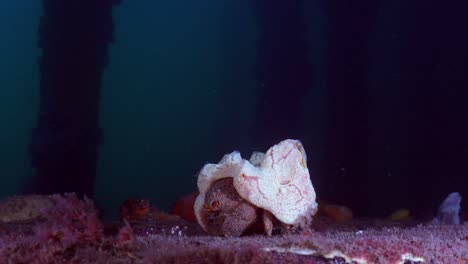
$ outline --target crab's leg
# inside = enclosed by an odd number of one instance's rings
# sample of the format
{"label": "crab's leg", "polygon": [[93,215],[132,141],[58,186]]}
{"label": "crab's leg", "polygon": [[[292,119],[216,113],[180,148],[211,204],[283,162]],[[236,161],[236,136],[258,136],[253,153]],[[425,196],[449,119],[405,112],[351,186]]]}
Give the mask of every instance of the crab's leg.
{"label": "crab's leg", "polygon": [[267,211],[268,210],[263,210],[262,214],[262,218],[264,229],[268,236],[270,236],[272,235],[273,227],[273,223],[274,217],[271,212]]}

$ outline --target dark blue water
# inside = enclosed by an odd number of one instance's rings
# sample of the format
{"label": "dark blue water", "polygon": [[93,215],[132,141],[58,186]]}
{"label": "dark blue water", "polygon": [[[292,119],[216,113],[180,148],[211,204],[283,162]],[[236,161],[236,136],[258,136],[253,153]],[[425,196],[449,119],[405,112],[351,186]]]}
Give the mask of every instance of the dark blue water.
{"label": "dark blue water", "polygon": [[[468,94],[468,21],[466,4],[449,5],[430,1],[364,1],[356,4],[339,1],[237,1],[231,0],[123,1],[119,4],[86,5],[86,1],[70,1],[68,5],[55,0],[0,1],[0,172],[1,178],[0,197],[26,192],[71,191],[89,190],[107,216],[114,215],[119,204],[129,197],[148,197],[155,206],[167,210],[179,196],[196,191],[196,173],[206,162],[216,162],[226,153],[239,149],[246,159],[253,150],[265,151],[268,147],[286,138],[297,138],[303,142],[309,158],[308,164],[318,197],[331,202],[348,205],[361,215],[386,215],[398,208],[409,208],[415,211],[432,210],[450,192],[457,191],[466,197],[468,188],[465,165],[468,160],[467,98]],[[111,10],[112,16],[106,17],[106,10]]]}

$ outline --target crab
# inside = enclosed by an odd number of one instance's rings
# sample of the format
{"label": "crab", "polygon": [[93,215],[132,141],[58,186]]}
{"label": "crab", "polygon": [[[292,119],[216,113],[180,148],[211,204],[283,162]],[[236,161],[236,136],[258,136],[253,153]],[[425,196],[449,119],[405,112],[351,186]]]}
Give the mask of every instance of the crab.
{"label": "crab", "polygon": [[194,205],[194,209],[197,221],[206,232],[213,235],[238,236],[248,233],[259,228],[268,235],[272,235],[274,227],[280,224],[282,232],[291,227],[298,227],[307,228],[310,224],[311,220],[317,209],[316,197],[307,166],[305,151],[300,141],[287,139],[272,147],[265,153],[254,152],[249,160],[242,159],[240,153],[236,151],[225,155],[218,164],[206,164],[199,173],[197,182],[199,193]]}

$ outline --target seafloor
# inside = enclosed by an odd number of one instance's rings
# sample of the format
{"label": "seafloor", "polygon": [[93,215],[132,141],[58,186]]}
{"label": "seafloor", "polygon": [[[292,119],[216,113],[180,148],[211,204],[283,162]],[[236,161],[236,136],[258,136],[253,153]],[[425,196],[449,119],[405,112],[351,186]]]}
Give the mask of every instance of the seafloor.
{"label": "seafloor", "polygon": [[[60,196],[56,195],[49,200],[37,202],[33,205],[28,201],[16,199],[14,203],[0,203],[0,263],[311,263],[468,263],[468,222],[458,225],[435,225],[408,221],[404,222],[393,222],[381,220],[354,220],[342,224],[316,219],[312,230],[296,234],[267,236],[255,235],[237,238],[215,237],[206,235],[197,224],[173,215],[162,213],[153,213],[130,223],[126,221],[104,222],[99,220],[97,211],[90,200],[82,200],[73,195]],[[38,204],[47,204],[37,213]]]}

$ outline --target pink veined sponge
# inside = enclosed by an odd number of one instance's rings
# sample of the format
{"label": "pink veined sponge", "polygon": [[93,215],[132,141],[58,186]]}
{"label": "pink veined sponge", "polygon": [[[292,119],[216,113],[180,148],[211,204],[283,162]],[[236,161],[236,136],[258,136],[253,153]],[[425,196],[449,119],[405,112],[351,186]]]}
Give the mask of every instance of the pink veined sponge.
{"label": "pink veined sponge", "polygon": [[[287,139],[270,148],[266,153],[254,152],[249,160],[242,159],[240,153],[236,151],[225,155],[218,164],[206,164],[199,173],[197,182],[200,193],[195,202],[194,209],[197,220],[204,230],[212,234],[220,234],[230,236],[237,236],[241,234],[255,223],[254,219],[262,217],[264,230],[270,235],[273,227],[273,222],[278,222],[283,225],[287,225],[307,227],[317,209],[316,196],[310,177],[306,161],[306,153],[300,141]],[[223,179],[223,184],[216,183]],[[227,187],[231,181],[232,187]],[[231,179],[227,183],[225,179]]]}

